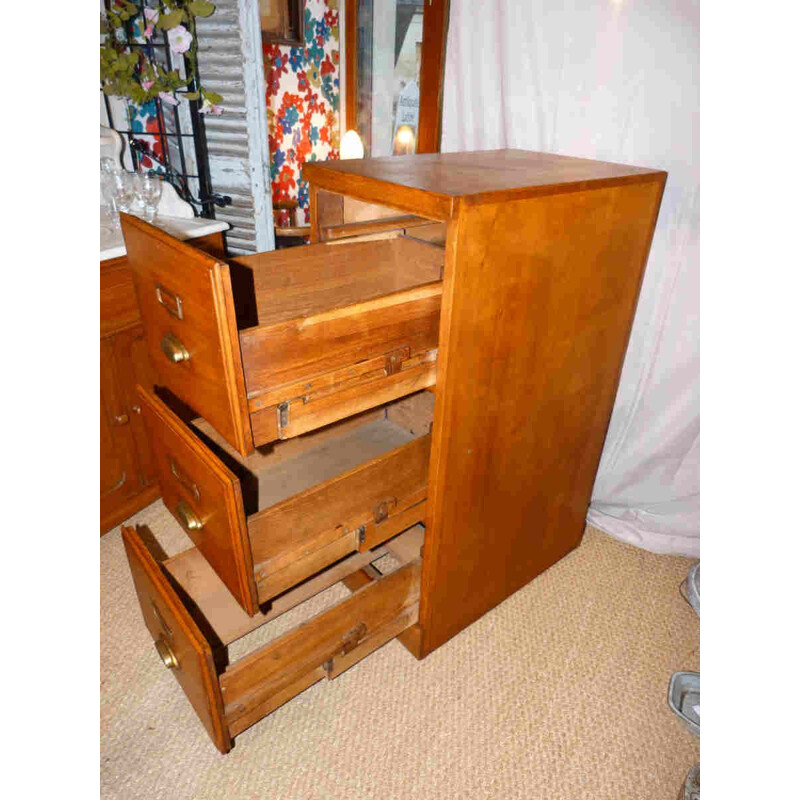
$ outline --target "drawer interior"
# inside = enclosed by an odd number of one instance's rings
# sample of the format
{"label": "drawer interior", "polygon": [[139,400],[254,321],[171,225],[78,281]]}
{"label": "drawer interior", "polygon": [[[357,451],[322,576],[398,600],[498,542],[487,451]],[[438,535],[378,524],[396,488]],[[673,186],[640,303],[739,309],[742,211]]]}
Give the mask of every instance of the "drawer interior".
{"label": "drawer interior", "polygon": [[317,219],[319,226],[319,237],[321,241],[339,240],[343,238],[392,235],[392,231],[399,229],[409,236],[427,241],[444,244],[446,237],[446,224],[412,214],[397,208],[361,201],[349,196],[319,189],[316,197]]}
{"label": "drawer interior", "polygon": [[225,716],[232,736],[237,734],[312,684],[325,677],[332,679],[375,650],[418,622],[421,567],[421,560],[417,558],[365,585],[330,607],[233,663],[219,676]]}
{"label": "drawer interior", "polygon": [[418,622],[423,527],[415,526],[372,551],[345,559],[274,600],[272,607],[253,618],[246,615],[195,547],[158,564],[138,531],[123,527],[123,537],[144,619],[165,665],[172,670],[219,749],[227,753],[234,736],[321,678],[332,679],[361,659]]}
{"label": "drawer interior", "polygon": [[[420,557],[425,531],[419,524],[372,551],[347,558],[275,599],[271,607],[252,619],[244,613],[195,548],[168,559],[164,565],[192,617],[210,645],[217,669],[224,716],[233,737],[309,686],[324,678],[332,679],[387,642],[417,623],[421,567]],[[366,568],[371,578],[353,582],[349,589],[346,580]]]}
{"label": "drawer interior", "polygon": [[134,274],[150,358],[161,385],[209,422],[244,456],[268,442],[293,438],[435,384],[444,255],[443,247],[406,236],[374,241],[346,241],[257,254],[225,263],[127,214],[122,220],[129,261]]}
{"label": "drawer interior", "polygon": [[364,553],[425,519],[433,396],[429,393],[397,401],[389,406],[270,447],[244,458],[204,420],[184,421],[160,399],[139,387],[138,391],[153,450],[163,501],[249,617],[258,614],[259,607],[315,574],[354,553]]}
{"label": "drawer interior", "polygon": [[382,409],[300,438],[274,444],[268,451],[244,459],[221,440],[211,427],[198,422],[196,431],[211,452],[218,456],[240,481],[259,605],[266,602],[334,562],[355,552],[364,552],[424,519],[430,444],[429,432],[433,397],[426,392],[427,397],[410,402],[425,403],[425,409],[416,411],[415,428],[399,408]]}
{"label": "drawer interior", "polygon": [[444,255],[443,247],[404,236],[385,240],[314,245],[241,258],[231,263],[251,273],[249,278],[239,275],[233,282],[237,308],[249,308],[247,324],[239,333],[252,433],[256,446],[278,439],[286,439],[435,384]]}
{"label": "drawer interior", "polygon": [[424,542],[424,525],[417,524],[369,551],[352,554],[284,592],[262,607],[253,618],[246,614],[199,551],[194,546],[160,562],[172,579],[193,619],[214,648],[227,648],[225,660],[217,657],[217,662],[225,666],[276,640],[282,635],[348,597],[358,588],[371,582],[368,578],[349,580],[363,571],[375,580],[394,572],[401,566],[419,558]]}
{"label": "drawer interior", "polygon": [[[445,254],[440,246],[408,237],[398,237],[388,240],[343,243],[339,245],[315,244],[293,249],[268,252],[230,259],[229,263],[252,270],[252,285],[257,313],[256,325],[265,326],[364,302],[385,295],[441,280]],[[233,287],[236,304],[249,302],[239,294],[247,282],[240,281]]]}

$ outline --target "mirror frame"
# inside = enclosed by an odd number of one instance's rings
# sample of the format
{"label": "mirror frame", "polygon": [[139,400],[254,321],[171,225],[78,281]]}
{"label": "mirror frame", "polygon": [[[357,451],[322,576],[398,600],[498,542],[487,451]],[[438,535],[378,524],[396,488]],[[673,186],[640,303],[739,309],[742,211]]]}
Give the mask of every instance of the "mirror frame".
{"label": "mirror frame", "polygon": [[[442,99],[447,32],[449,19],[449,0],[426,0],[423,11],[423,32],[420,68],[420,104],[416,154],[440,152],[442,120]],[[358,94],[357,71],[358,34],[357,23],[358,0],[345,0],[345,106],[344,110],[345,130],[357,129],[357,100]]]}

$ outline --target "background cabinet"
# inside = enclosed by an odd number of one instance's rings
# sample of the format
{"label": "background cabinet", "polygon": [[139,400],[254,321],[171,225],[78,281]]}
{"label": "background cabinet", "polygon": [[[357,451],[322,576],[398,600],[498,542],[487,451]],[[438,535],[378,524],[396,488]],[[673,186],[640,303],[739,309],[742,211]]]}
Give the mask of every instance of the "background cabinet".
{"label": "background cabinet", "polygon": [[150,451],[134,393],[136,383],[149,380],[150,369],[132,276],[125,257],[101,262],[100,317],[100,533],[106,532],[140,509],[158,498],[159,491],[153,480]]}

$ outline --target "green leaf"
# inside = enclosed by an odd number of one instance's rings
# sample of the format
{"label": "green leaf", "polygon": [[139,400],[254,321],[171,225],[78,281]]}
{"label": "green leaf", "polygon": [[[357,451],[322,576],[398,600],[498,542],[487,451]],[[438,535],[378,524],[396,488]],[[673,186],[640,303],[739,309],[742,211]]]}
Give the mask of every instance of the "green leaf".
{"label": "green leaf", "polygon": [[223,100],[222,96],[214,92],[210,91],[205,91],[204,96],[207,101],[213,105],[219,105]]}
{"label": "green leaf", "polygon": [[214,13],[215,9],[214,4],[205,0],[194,0],[188,3],[187,7],[190,12],[196,16],[203,17],[207,17]]}
{"label": "green leaf", "polygon": [[158,20],[157,25],[158,28],[164,30],[169,30],[178,26],[185,18],[185,12],[180,9],[166,14],[161,15]]}
{"label": "green leaf", "polygon": [[185,99],[190,100],[199,100],[200,98],[200,93],[198,92],[188,92],[183,95]]}

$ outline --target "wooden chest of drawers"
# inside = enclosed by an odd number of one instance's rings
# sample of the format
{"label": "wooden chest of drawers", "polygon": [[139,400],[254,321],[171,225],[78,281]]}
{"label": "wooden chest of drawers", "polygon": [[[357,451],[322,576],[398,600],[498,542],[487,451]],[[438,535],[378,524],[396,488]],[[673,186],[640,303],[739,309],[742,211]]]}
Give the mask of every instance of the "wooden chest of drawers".
{"label": "wooden chest of drawers", "polygon": [[[157,386],[137,389],[163,499],[196,546],[159,565],[137,531],[125,529],[124,537],[145,620],[165,664],[172,668],[216,744],[225,753],[233,736],[322,677],[332,677],[395,636],[418,658],[424,657],[574,548],[580,540],[664,185],[665,172],[521,151],[500,151],[307,164],[303,175],[310,185],[313,245],[223,262],[130,217],[122,220]],[[231,666],[221,654],[229,643],[341,580],[353,595]],[[371,566],[387,552],[394,557],[391,572]]]}

